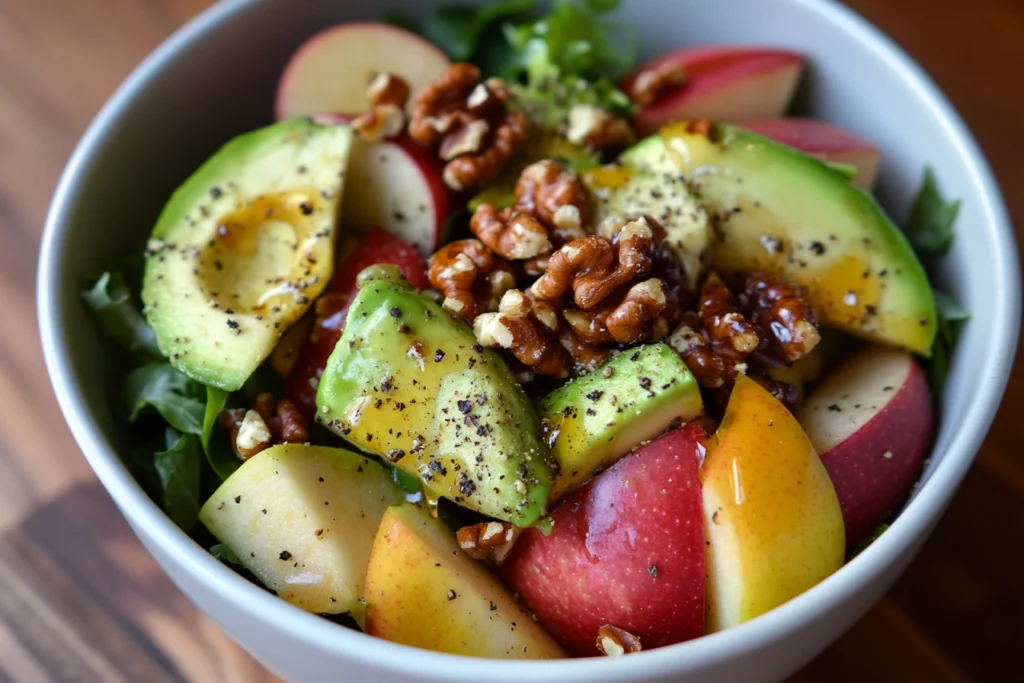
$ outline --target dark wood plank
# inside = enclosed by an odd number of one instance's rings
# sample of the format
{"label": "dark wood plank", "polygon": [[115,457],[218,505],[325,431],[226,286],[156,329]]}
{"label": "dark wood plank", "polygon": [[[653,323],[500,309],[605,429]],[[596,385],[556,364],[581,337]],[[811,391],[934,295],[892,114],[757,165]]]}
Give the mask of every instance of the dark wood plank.
{"label": "dark wood plank", "polygon": [[43,506],[0,541],[0,676],[16,681],[38,682],[42,671],[51,680],[105,683],[142,681],[164,683],[197,680],[276,681],[244,654],[191,606],[144,551],[98,482],[71,490],[55,502]]}

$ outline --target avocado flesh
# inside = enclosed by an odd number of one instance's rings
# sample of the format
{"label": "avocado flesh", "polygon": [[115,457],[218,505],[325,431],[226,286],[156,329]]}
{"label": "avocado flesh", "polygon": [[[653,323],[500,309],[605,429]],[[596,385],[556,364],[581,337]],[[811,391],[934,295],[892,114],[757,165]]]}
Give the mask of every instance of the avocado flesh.
{"label": "avocado flesh", "polygon": [[504,362],[495,352],[480,347],[466,322],[449,314],[429,297],[394,281],[370,280],[363,284],[352,304],[342,337],[336,346],[318,383],[317,420],[361,449],[381,456],[419,478],[430,496],[445,497],[465,507],[520,526],[529,526],[543,514],[551,481],[548,449],[539,441],[539,423],[530,402]]}
{"label": "avocado flesh", "polygon": [[538,409],[558,469],[550,496],[552,503],[560,499],[641,444],[655,437],[673,425],[693,420],[704,411],[697,382],[678,355],[664,343],[657,343],[622,352],[587,374],[573,380],[552,392],[539,402]]}
{"label": "avocado flesh", "polygon": [[297,320],[324,288],[332,273],[341,189],[352,136],[348,126],[320,125],[298,118],[267,127],[231,140],[179,187],[162,211],[149,241],[142,293],[148,321],[154,330],[160,349],[178,369],[199,382],[229,391],[237,390],[272,351],[281,335]]}
{"label": "avocado flesh", "polygon": [[378,526],[387,508],[405,500],[401,491],[393,484],[385,467],[372,459],[345,450],[307,445],[282,444],[268,449],[250,458],[218,488],[200,510],[200,519],[212,534],[232,549],[243,565],[280,597],[305,610],[318,613],[338,614],[349,612],[362,624],[363,585],[370,554]]}
{"label": "avocado flesh", "polygon": [[665,230],[663,244],[678,258],[688,289],[696,289],[712,252],[714,232],[708,214],[697,198],[689,189],[681,172],[668,165],[649,170],[631,165],[625,159],[622,163],[590,169],[582,173],[582,179],[591,194],[595,227],[607,219],[631,220],[647,215],[655,219]]}
{"label": "avocado flesh", "polygon": [[690,132],[686,122],[667,125],[659,134],[640,143],[630,156],[635,163],[664,164],[667,159],[684,174],[716,220],[717,241],[714,246],[713,267],[724,277],[737,283],[742,276],[757,271],[771,272],[807,288],[813,306],[824,324],[873,342],[900,347],[928,356],[937,330],[935,301],[924,270],[904,236],[870,195],[849,183],[847,177],[820,161],[734,125],[714,124],[707,134]]}

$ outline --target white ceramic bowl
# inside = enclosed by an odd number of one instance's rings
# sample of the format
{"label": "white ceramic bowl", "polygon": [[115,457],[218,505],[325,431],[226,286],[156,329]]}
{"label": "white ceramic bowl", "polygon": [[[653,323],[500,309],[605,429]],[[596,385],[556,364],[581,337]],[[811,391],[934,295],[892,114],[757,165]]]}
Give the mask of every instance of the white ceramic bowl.
{"label": "white ceramic bowl", "polygon": [[942,399],[942,427],[921,488],[889,531],[860,556],[818,586],[772,612],[729,631],[631,657],[526,663],[460,658],[397,645],[337,626],[282,602],[224,567],[171,523],[131,477],[117,455],[127,448],[108,401],[118,382],[110,374],[112,350],[94,330],[78,295],[85,275],[142,248],[162,202],[198,163],[231,135],[271,121],[275,82],[289,54],[305,37],[334,22],[377,18],[383,4],[424,12],[416,1],[381,3],[370,0],[237,0],[219,3],[174,35],[134,72],[96,118],[70,160],[54,197],[43,241],[38,284],[39,317],[47,366],[63,413],[90,464],[146,547],[186,595],[272,671],[294,681],[476,681],[503,682],[700,681],[704,683],[778,680],[798,668],[851,626],[901,573],[927,538],[966,472],[994,416],[1009,373],[1018,333],[1019,283],[1014,239],[997,186],[969,131],[925,73],[883,35],[842,6],[823,0],[632,0],[621,13],[639,27],[647,53],[694,43],[757,43],[788,46],[810,55],[810,69],[799,100],[806,112],[851,128],[877,143],[886,153],[880,181],[882,199],[895,216],[904,215],[926,164],[933,166],[946,193],[963,199],[955,249],[941,265],[939,279],[974,314],[956,349],[952,372]]}

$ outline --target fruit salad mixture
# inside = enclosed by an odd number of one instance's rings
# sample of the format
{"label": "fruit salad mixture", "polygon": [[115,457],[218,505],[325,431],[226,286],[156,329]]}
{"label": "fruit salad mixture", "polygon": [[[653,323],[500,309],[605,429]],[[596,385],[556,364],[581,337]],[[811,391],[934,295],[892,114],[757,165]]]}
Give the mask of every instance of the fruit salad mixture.
{"label": "fruit salad mixture", "polygon": [[817,120],[784,117],[806,64],[803,56],[780,47],[687,47],[634,66],[631,30],[606,16],[617,2],[557,0],[546,15],[530,0],[506,0],[478,9],[446,5],[420,23],[403,17],[328,28],[300,47],[280,78],[276,123],[228,141],[172,194],[153,229],[142,263],[103,273],[84,294],[103,329],[125,348],[124,415],[134,445],[125,462],[170,517],[221,560],[295,606],[398,643],[480,657],[545,658],[625,654],[684,641],[755,618],[822,581],[881,532],[918,480],[934,434],[933,404],[964,311],[930,284],[925,266],[949,248],[958,205],[941,200],[930,173],[903,227],[896,226],[871,195],[881,152],[856,134]]}

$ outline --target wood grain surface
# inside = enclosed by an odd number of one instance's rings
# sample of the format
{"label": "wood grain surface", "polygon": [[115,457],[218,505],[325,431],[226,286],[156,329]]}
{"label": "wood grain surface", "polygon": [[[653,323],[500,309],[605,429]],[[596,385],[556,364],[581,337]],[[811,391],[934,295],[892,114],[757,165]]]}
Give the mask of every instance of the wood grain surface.
{"label": "wood grain surface", "polygon": [[[274,680],[181,596],[143,550],[95,480],[61,420],[42,365],[34,309],[34,264],[47,204],[63,164],[91,117],[129,70],[164,37],[208,4],[208,0],[0,0],[0,300],[4,301],[5,321],[0,338],[0,573],[0,681],[265,681]],[[797,682],[1024,681],[1024,552],[1024,467],[1020,455],[1024,424],[1016,414],[1024,404],[1024,373],[1012,376],[1006,400],[976,463],[938,529],[903,579],[854,629],[792,679]],[[1017,225],[1024,225],[1024,0],[850,0],[852,4],[902,44],[933,74],[972,126],[998,174]]]}

